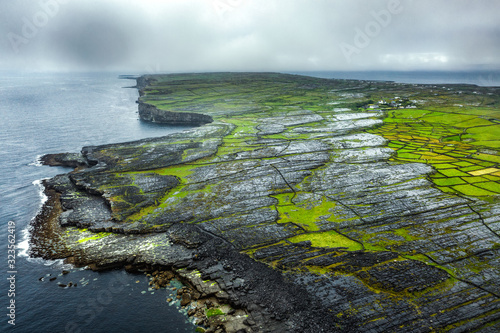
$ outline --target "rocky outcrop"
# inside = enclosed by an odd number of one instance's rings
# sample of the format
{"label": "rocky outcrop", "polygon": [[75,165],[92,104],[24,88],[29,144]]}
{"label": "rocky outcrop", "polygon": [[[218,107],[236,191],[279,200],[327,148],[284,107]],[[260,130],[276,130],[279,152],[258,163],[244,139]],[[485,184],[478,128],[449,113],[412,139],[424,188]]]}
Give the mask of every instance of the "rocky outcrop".
{"label": "rocky outcrop", "polygon": [[70,167],[75,168],[84,166],[88,166],[88,162],[81,154],[73,153],[60,153],[58,154],[47,154],[41,157],[40,161],[43,165],[58,166]]}
{"label": "rocky outcrop", "polygon": [[[215,121],[184,132],[160,138],[84,148],[79,156],[57,157],[58,164],[79,161],[76,171],[43,182],[50,199],[35,224],[32,253],[47,258],[69,257],[68,261],[98,270],[114,267],[149,270],[158,289],[168,287],[167,276],[176,276],[188,285],[176,297],[208,331],[247,332],[366,332],[493,331],[499,329],[500,301],[498,254],[500,250],[500,211],[495,193],[500,180],[498,154],[493,143],[486,149],[490,137],[475,137],[476,130],[460,129],[469,136],[467,144],[444,139],[460,125],[448,125],[455,116],[468,126],[497,126],[496,113],[487,111],[499,104],[498,89],[470,87],[431,87],[379,82],[328,80],[269,73],[216,73],[142,77],[140,102],[146,105],[154,100],[156,113],[199,111]],[[369,98],[411,95],[428,109],[449,107],[451,111],[442,118],[437,113],[415,125],[415,118],[430,114],[428,110],[409,111],[395,107],[351,109]],[[479,119],[454,106],[461,98],[470,103],[481,101],[487,117]],[[478,193],[478,197],[462,194],[466,182],[468,193]],[[434,139],[426,141],[416,128]],[[484,139],[474,147],[471,138]],[[388,120],[398,124],[389,130]]]}
{"label": "rocky outcrop", "polygon": [[172,112],[163,110],[159,110],[156,106],[150,104],[139,102],[139,115],[141,120],[157,123],[163,123],[173,125],[193,125],[197,126],[213,122],[213,120],[210,116],[197,113],[189,112]]}
{"label": "rocky outcrop", "polygon": [[147,75],[142,75],[144,76],[139,76],[136,80],[137,83],[136,88],[139,90],[140,96],[144,95],[144,89],[148,86],[152,84],[156,81],[154,77],[155,76]]}

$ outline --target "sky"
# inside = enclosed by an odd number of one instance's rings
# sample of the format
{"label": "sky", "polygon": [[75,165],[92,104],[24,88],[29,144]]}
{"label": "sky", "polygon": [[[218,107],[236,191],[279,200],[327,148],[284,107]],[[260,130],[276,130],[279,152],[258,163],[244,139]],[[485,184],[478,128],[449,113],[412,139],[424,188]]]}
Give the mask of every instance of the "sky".
{"label": "sky", "polygon": [[0,0],[0,70],[57,71],[124,71],[140,73],[218,71],[319,71],[428,70],[500,70],[500,0],[234,0]]}

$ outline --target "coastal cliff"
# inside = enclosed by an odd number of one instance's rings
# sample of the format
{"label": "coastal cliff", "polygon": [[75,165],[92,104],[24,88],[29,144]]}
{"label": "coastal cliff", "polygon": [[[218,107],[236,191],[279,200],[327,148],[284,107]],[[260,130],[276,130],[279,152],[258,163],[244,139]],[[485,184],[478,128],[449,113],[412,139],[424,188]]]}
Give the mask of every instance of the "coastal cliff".
{"label": "coastal cliff", "polygon": [[[172,125],[191,125],[198,126],[213,122],[212,117],[208,114],[203,114],[203,111],[198,108],[194,109],[198,112],[190,112],[190,109],[181,109],[175,108],[175,111],[171,111],[159,108],[151,103],[155,103],[154,99],[147,103],[139,98],[138,102],[138,110],[140,119],[148,122],[161,123]],[[140,96],[145,96],[145,89],[149,86],[155,84],[157,81],[153,75],[146,75],[138,78],[136,87],[139,91]],[[148,90],[148,95],[155,95],[159,96],[158,101],[162,101],[161,96],[170,94],[173,91],[166,89],[161,89],[153,92]]]}
{"label": "coastal cliff", "polygon": [[138,104],[139,115],[141,120],[148,121],[156,123],[161,123],[173,125],[193,125],[197,126],[213,122],[213,120],[210,116],[197,113],[185,112],[171,112],[159,109],[155,106],[150,104],[139,101]]}
{"label": "coastal cliff", "polygon": [[31,254],[47,258],[64,258],[79,266],[87,265],[96,270],[119,267],[150,272],[153,286],[165,288],[174,276],[187,284],[178,294],[180,305],[187,308],[201,330],[235,332],[305,332],[494,331],[500,328],[499,252],[500,248],[500,186],[499,123],[500,89],[461,85],[433,86],[346,80],[330,80],[272,73],[214,73],[202,74],[150,75],[138,78],[140,117],[148,121],[205,125],[169,136],[118,144],[84,147],[81,154],[58,154],[44,157],[45,164],[73,166],[75,171],[43,181],[49,200],[34,223]]}

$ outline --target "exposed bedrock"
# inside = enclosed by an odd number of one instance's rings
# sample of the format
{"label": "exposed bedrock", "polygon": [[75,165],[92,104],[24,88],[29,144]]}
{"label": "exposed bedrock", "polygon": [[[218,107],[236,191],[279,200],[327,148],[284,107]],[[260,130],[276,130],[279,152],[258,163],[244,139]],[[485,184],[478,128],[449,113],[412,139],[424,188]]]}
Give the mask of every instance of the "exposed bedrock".
{"label": "exposed bedrock", "polygon": [[40,161],[43,165],[58,166],[77,168],[77,167],[88,166],[88,162],[81,154],[75,153],[60,153],[56,154],[47,154],[41,157]]}
{"label": "exposed bedrock", "polygon": [[156,106],[150,104],[139,102],[139,115],[142,120],[148,121],[156,123],[163,123],[173,125],[201,125],[213,122],[213,120],[210,116],[192,112],[172,112],[163,110],[159,110]]}
{"label": "exposed bedrock", "polygon": [[[445,191],[433,181],[437,173],[435,164],[396,161],[394,137],[372,134],[383,125],[386,115],[400,109],[356,109],[370,96],[412,95],[415,100],[435,99],[437,88],[392,83],[319,79],[270,73],[214,73],[139,77],[140,107],[158,114],[144,120],[177,122],[174,117],[203,119],[204,126],[168,136],[125,143],[85,147],[80,154],[51,155],[43,160],[48,164],[78,167],[73,172],[43,181],[50,199],[36,221],[31,252],[46,258],[69,257],[73,263],[99,269],[121,266],[165,270],[183,280],[203,302],[217,302],[217,310],[184,296],[183,304],[199,314],[200,306],[210,314],[203,325],[229,332],[393,332],[468,331],[491,332],[500,329],[500,210],[496,196],[473,197]],[[441,177],[440,183],[456,184],[457,167],[464,168],[461,181],[480,182],[493,192],[499,168],[496,149],[491,148],[474,167],[463,161],[444,162],[437,167],[450,173],[450,179]],[[430,150],[421,154],[439,160],[438,153],[460,143],[447,141],[444,146],[427,144]],[[462,92],[453,98],[481,99],[478,93]],[[427,102],[428,109],[450,97]],[[441,124],[428,133],[443,132]],[[405,150],[402,156],[415,156]]]}

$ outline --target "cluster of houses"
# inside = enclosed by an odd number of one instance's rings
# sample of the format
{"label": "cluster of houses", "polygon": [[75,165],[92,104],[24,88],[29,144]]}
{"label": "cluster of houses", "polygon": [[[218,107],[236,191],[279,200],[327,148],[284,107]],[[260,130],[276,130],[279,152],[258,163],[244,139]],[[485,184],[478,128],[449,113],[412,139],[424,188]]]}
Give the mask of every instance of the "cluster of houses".
{"label": "cluster of houses", "polygon": [[407,98],[394,97],[394,98],[388,101],[384,100],[380,100],[377,104],[369,104],[364,108],[370,109],[391,108],[417,108],[415,100],[411,101]]}

